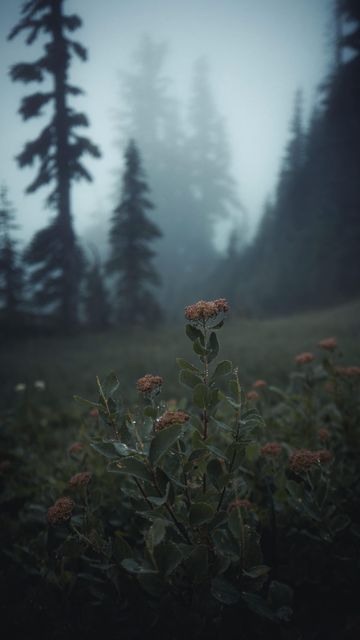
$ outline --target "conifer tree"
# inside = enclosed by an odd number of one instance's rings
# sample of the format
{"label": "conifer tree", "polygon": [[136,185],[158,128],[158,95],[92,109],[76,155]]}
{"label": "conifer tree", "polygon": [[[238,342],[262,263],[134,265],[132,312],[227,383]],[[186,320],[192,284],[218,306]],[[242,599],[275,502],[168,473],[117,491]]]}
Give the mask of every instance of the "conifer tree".
{"label": "conifer tree", "polygon": [[112,218],[110,234],[110,255],[107,266],[108,272],[114,276],[115,282],[114,288],[117,319],[127,325],[143,323],[150,319],[160,319],[161,311],[151,287],[160,283],[160,278],[152,263],[155,253],[149,246],[152,241],[161,236],[160,230],[147,216],[147,212],[155,208],[148,197],[149,189],[142,168],[140,155],[135,142],[131,140],[126,149],[121,201],[115,210]]}
{"label": "conifer tree", "polygon": [[12,232],[16,227],[13,208],[8,199],[6,186],[2,185],[0,189],[0,289],[1,311],[1,317],[7,327],[11,327],[17,319],[23,300],[23,270],[21,266],[19,256],[16,247],[16,242],[12,236]]}
{"label": "conifer tree", "polygon": [[88,127],[88,121],[84,113],[77,112],[68,105],[69,97],[79,95],[83,91],[69,83],[69,65],[74,54],[83,61],[87,56],[86,49],[78,42],[70,38],[68,34],[81,27],[81,19],[76,15],[66,15],[63,8],[64,0],[29,0],[23,4],[22,17],[8,36],[12,39],[22,32],[26,33],[26,44],[32,45],[42,33],[48,38],[41,56],[34,61],[15,64],[9,72],[13,81],[41,83],[48,78],[53,82],[48,91],[36,92],[23,98],[19,111],[24,120],[40,116],[45,107],[52,107],[52,114],[49,122],[35,139],[27,143],[17,159],[20,168],[30,166],[36,161],[38,165],[38,171],[34,180],[26,189],[29,194],[45,186],[54,185],[47,199],[47,204],[55,209],[56,215],[47,227],[38,232],[33,239],[26,254],[26,259],[33,268],[31,280],[35,290],[35,300],[43,311],[54,313],[64,329],[69,329],[76,322],[77,314],[79,282],[81,271],[81,257],[73,227],[70,199],[70,189],[72,181],[82,179],[91,180],[91,176],[82,163],[83,154],[99,157],[99,150],[88,138],[77,133],[78,127]]}
{"label": "conifer tree", "polygon": [[197,61],[194,72],[192,97],[190,107],[190,134],[187,147],[191,170],[191,186],[197,202],[196,223],[202,230],[202,234],[207,233],[211,237],[214,231],[214,223],[233,218],[238,226],[242,223],[242,233],[244,237],[245,221],[244,210],[238,197],[236,183],[231,174],[231,162],[229,146],[223,119],[218,113],[211,90],[209,78],[209,68],[206,60],[202,58]]}
{"label": "conifer tree", "polygon": [[85,321],[87,326],[94,331],[98,331],[108,329],[110,322],[110,308],[107,291],[105,286],[102,267],[99,259],[96,254],[93,260],[87,269],[85,280],[84,307]]}

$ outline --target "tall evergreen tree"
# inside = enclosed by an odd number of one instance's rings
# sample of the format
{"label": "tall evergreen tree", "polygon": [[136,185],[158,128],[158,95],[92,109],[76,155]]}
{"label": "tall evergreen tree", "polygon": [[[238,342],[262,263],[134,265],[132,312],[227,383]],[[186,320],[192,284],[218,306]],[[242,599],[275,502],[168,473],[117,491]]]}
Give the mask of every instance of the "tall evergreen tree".
{"label": "tall evergreen tree", "polygon": [[236,183],[231,173],[231,162],[229,146],[223,119],[218,113],[212,93],[210,85],[208,64],[205,59],[201,59],[196,62],[194,73],[192,95],[189,114],[190,133],[187,146],[191,177],[191,186],[196,203],[196,223],[202,230],[202,235],[207,234],[212,240],[216,223],[223,223],[226,219],[236,221],[236,227],[242,226],[242,235],[245,235],[245,213],[238,196]]}
{"label": "tall evergreen tree", "polygon": [[140,155],[135,143],[132,139],[128,144],[125,154],[125,169],[123,179],[121,201],[115,210],[112,218],[110,234],[110,255],[107,267],[109,273],[114,275],[115,279],[114,287],[118,320],[128,325],[139,324],[160,318],[161,310],[156,300],[151,286],[160,284],[160,278],[152,263],[155,253],[149,246],[149,243],[160,237],[161,233],[157,226],[147,217],[147,212],[154,208],[148,196],[149,190],[142,167]]}
{"label": "tall evergreen tree", "polygon": [[79,95],[83,91],[69,83],[69,65],[74,54],[83,61],[87,56],[86,49],[78,42],[67,36],[81,26],[81,19],[76,15],[66,15],[63,8],[64,0],[29,0],[23,4],[21,19],[8,36],[12,39],[22,32],[27,33],[26,44],[32,45],[42,32],[48,37],[43,54],[35,61],[16,64],[12,67],[10,73],[12,80],[26,83],[33,82],[42,83],[48,76],[53,82],[49,91],[36,92],[23,98],[19,111],[24,120],[42,115],[43,108],[52,104],[52,115],[50,121],[42,130],[37,138],[27,143],[17,159],[20,168],[30,166],[37,160],[39,167],[36,177],[27,188],[27,192],[31,193],[44,186],[52,184],[53,188],[47,199],[47,204],[55,209],[56,215],[49,225],[37,233],[30,244],[26,256],[28,262],[33,268],[31,280],[35,290],[35,300],[43,311],[54,313],[63,327],[68,330],[77,320],[78,293],[81,270],[81,257],[73,227],[70,198],[71,181],[83,179],[91,181],[91,176],[81,161],[84,154],[99,157],[99,149],[88,138],[77,133],[78,127],[88,127],[88,121],[84,113],[74,111],[69,105],[69,97]]}
{"label": "tall evergreen tree", "polygon": [[110,322],[110,307],[107,293],[104,281],[103,272],[99,257],[95,254],[93,259],[86,269],[85,281],[84,304],[85,323],[91,330],[98,331],[108,329]]}
{"label": "tall evergreen tree", "polygon": [[2,185],[0,189],[0,295],[1,305],[0,310],[1,318],[8,328],[17,324],[18,314],[23,301],[24,282],[23,281],[23,271],[18,252],[16,248],[16,242],[12,236],[12,232],[16,227],[14,219],[14,210],[8,198],[6,186]]}

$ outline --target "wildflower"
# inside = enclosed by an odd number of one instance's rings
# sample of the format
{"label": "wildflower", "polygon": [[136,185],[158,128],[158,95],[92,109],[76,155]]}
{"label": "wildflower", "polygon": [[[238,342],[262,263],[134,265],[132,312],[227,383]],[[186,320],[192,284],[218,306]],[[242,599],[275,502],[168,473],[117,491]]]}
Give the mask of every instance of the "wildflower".
{"label": "wildflower", "polygon": [[80,472],[71,477],[69,481],[69,486],[72,488],[76,488],[80,486],[84,486],[88,485],[91,480],[92,476],[91,472],[87,471],[83,471],[85,472]]}
{"label": "wildflower", "polygon": [[331,351],[335,350],[337,346],[337,342],[335,337],[331,337],[321,340],[318,344],[318,346],[323,349]]}
{"label": "wildflower", "polygon": [[321,428],[319,431],[318,435],[320,441],[324,442],[330,439],[330,434],[329,430],[325,428]]}
{"label": "wildflower", "polygon": [[247,510],[251,509],[253,506],[251,502],[247,499],[243,499],[236,499],[229,504],[228,511],[230,512],[238,508],[243,508]]}
{"label": "wildflower", "polygon": [[282,445],[280,443],[274,442],[267,442],[261,449],[260,451],[261,455],[266,456],[276,456],[280,453],[282,449]]}
{"label": "wildflower", "polygon": [[159,431],[170,426],[174,424],[182,424],[188,421],[190,417],[188,413],[183,411],[179,410],[177,411],[166,411],[161,417],[156,420],[155,431]]}
{"label": "wildflower", "polygon": [[253,390],[249,390],[251,391],[247,392],[246,396],[248,400],[255,401],[259,399],[260,397],[257,391]]}
{"label": "wildflower", "polygon": [[80,442],[74,442],[69,446],[68,451],[69,454],[76,454],[81,452],[84,448],[84,444]]}
{"label": "wildflower", "polygon": [[46,386],[44,381],[42,380],[38,380],[34,381],[34,388],[39,391],[44,391]]}
{"label": "wildflower", "polygon": [[150,374],[146,374],[146,375],[140,378],[137,382],[136,387],[139,392],[145,393],[149,393],[155,391],[159,391],[161,386],[163,383],[163,378],[160,376]]}
{"label": "wildflower", "polygon": [[332,456],[331,452],[327,449],[323,449],[316,452],[317,459],[321,464],[325,464],[329,462],[331,460]]}
{"label": "wildflower", "polygon": [[336,367],[335,369],[336,373],[345,377],[355,377],[360,376],[360,367],[358,366],[349,366],[347,367]]}
{"label": "wildflower", "polygon": [[15,392],[20,393],[25,391],[26,389],[26,384],[24,383],[19,383],[14,387]]}
{"label": "wildflower", "polygon": [[94,407],[90,410],[89,415],[92,417],[96,417],[96,419],[99,415],[99,411],[98,408]]}
{"label": "wildflower", "polygon": [[331,452],[326,449],[321,450],[317,451],[312,451],[304,449],[301,449],[294,451],[289,460],[289,468],[296,473],[300,473],[303,471],[307,471],[313,466],[317,463],[325,464],[331,460]]}
{"label": "wildflower", "polygon": [[58,499],[48,510],[47,516],[49,524],[53,526],[61,523],[66,521],[70,519],[75,506],[75,502],[70,498],[65,496]]}
{"label": "wildflower", "polygon": [[267,386],[267,382],[265,380],[259,379],[254,382],[252,386],[253,386],[254,389],[258,389],[263,388]]}
{"label": "wildflower", "polygon": [[215,300],[211,301],[207,301],[201,300],[194,304],[190,305],[185,308],[185,317],[190,321],[194,322],[201,321],[205,321],[214,318],[221,313],[226,313],[229,309],[229,305],[225,298]]}
{"label": "wildflower", "polygon": [[314,359],[314,355],[310,352],[302,352],[304,353],[298,354],[295,358],[295,360],[296,364],[300,364],[300,365],[309,363],[313,361]]}

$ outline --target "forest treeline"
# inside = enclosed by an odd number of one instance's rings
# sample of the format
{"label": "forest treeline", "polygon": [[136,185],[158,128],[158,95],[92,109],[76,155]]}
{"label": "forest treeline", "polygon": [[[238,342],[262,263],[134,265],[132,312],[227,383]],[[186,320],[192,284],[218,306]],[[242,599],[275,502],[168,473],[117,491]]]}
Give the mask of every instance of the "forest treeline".
{"label": "forest treeline", "polygon": [[[246,314],[279,314],[319,306],[332,305],[359,295],[360,283],[360,7],[357,0],[339,0],[336,4],[337,35],[332,70],[319,92],[319,99],[308,126],[304,122],[301,90],[296,95],[290,135],[274,196],[267,201],[258,231],[251,243],[247,242],[246,218],[231,171],[231,160],[225,127],[212,95],[207,64],[201,59],[195,66],[192,95],[185,123],[163,70],[167,48],[145,36],[137,50],[131,71],[123,76],[123,110],[120,116],[121,138],[124,151],[123,169],[119,176],[119,196],[111,214],[99,213],[98,225],[87,239],[76,237],[71,202],[72,183],[82,179],[92,181],[83,159],[87,155],[100,158],[100,148],[80,132],[89,125],[86,115],[73,109],[73,100],[83,92],[69,81],[72,56],[87,60],[87,50],[71,35],[82,25],[79,16],[65,13],[63,0],[31,0],[24,3],[20,19],[9,35],[10,41],[23,31],[28,45],[41,38],[45,46],[38,60],[14,64],[10,71],[11,80],[48,88],[25,96],[18,111],[24,120],[43,115],[50,118],[36,139],[26,143],[16,159],[20,168],[36,164],[37,171],[27,193],[48,187],[46,217],[52,212],[50,222],[37,232],[23,252],[19,250],[16,238],[14,211],[5,185],[0,191],[0,270],[1,324],[10,332],[59,329],[66,332],[83,325],[97,331],[113,324],[136,325],[168,317],[194,297],[227,296],[234,307]],[[219,254],[213,241],[219,224],[226,220],[234,225],[225,257]]]}

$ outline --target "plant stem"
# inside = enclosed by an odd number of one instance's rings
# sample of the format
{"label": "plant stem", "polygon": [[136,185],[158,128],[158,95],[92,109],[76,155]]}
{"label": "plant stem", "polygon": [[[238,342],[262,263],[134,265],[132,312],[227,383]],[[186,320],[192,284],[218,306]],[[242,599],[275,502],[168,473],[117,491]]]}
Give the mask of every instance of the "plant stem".
{"label": "plant stem", "polygon": [[[237,429],[235,439],[235,445],[238,441],[238,440],[240,429],[240,409],[237,409],[236,413],[236,417]],[[233,452],[229,467],[229,474],[231,474],[235,462],[237,451],[236,447]],[[226,491],[227,485],[225,485],[221,493],[219,501],[217,507],[216,511],[219,511],[221,507],[224,497]]]}
{"label": "plant stem", "polygon": [[136,484],[144,499],[152,511],[154,507],[148,499],[138,479],[133,476],[132,477]]}
{"label": "plant stem", "polygon": [[188,509],[190,508],[191,504],[191,499],[190,492],[187,475],[183,462],[181,449],[180,444],[178,439],[177,441],[177,446],[179,454],[183,473],[185,488],[185,496]]}
{"label": "plant stem", "polygon": [[[179,532],[189,545],[191,541],[186,532],[182,524],[178,521],[170,504],[166,501],[164,505],[169,514],[177,528]],[[160,497],[163,496],[157,482],[155,469],[151,469],[152,476],[154,485]]]}

